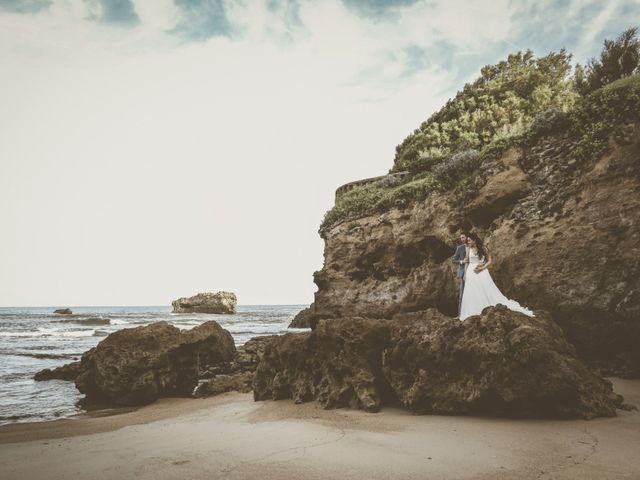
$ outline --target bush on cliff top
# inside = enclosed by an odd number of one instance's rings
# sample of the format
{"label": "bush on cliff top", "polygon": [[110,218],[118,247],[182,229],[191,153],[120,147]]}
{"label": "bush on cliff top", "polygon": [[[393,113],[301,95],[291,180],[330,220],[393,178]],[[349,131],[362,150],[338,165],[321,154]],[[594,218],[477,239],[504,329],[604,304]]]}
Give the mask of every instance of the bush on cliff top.
{"label": "bush on cliff top", "polygon": [[396,148],[396,155],[392,171],[413,170],[427,152],[437,149],[446,154],[468,149],[480,149],[492,142],[496,137],[511,129],[529,126],[536,114],[551,108],[567,110],[572,107],[578,96],[569,77],[571,69],[571,55],[564,50],[536,59],[532,52],[510,54],[507,59],[495,65],[482,68],[480,78],[471,84],[466,84],[463,89],[440,110],[434,114],[400,144]]}
{"label": "bush on cliff top", "polygon": [[579,139],[574,154],[576,158],[584,160],[602,155],[608,149],[608,139],[619,127],[632,122],[640,121],[640,75],[634,75],[613,82],[593,92],[582,99],[570,114],[571,133]]}
{"label": "bush on cliff top", "polygon": [[[353,218],[426,198],[433,190],[452,190],[458,203],[465,203],[478,189],[476,178],[499,168],[501,154],[511,146],[530,147],[542,136],[566,132],[578,140],[573,156],[582,160],[602,155],[607,150],[609,137],[627,123],[640,121],[640,75],[628,72],[637,72],[640,64],[640,42],[636,38],[637,29],[629,29],[615,41],[606,40],[600,61],[592,60],[587,72],[578,64],[574,77],[569,77],[571,56],[563,50],[535,60],[531,51],[509,55],[506,61],[482,68],[480,77],[473,84],[468,84],[440,110],[435,113],[397,147],[394,165],[390,172],[404,171],[409,172],[400,185],[379,183],[359,187],[338,197],[335,206],[325,214],[321,228],[326,228],[347,218]],[[594,91],[584,85],[587,80],[590,85],[605,85]],[[614,64],[620,59],[626,59],[617,71]]]}
{"label": "bush on cliff top", "polygon": [[326,212],[320,228],[325,228],[344,220],[383,210],[387,210],[392,207],[414,202],[425,198],[433,191],[440,187],[435,177],[428,172],[417,177],[412,178],[390,188],[383,185],[378,182],[372,184],[356,187],[338,197],[334,207]]}
{"label": "bush on cliff top", "polygon": [[605,39],[599,59],[592,58],[584,69],[579,63],[576,67],[575,78],[576,88],[582,95],[586,95],[614,81],[640,73],[640,40],[637,35],[638,28],[628,28],[615,40]]}

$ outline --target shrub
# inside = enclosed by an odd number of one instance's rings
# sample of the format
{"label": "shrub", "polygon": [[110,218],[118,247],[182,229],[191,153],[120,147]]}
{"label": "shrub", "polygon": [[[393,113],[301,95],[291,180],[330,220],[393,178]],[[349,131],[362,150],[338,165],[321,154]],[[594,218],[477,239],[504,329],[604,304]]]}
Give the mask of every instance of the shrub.
{"label": "shrub", "polygon": [[477,151],[473,150],[467,150],[455,154],[440,163],[433,168],[433,173],[438,182],[445,188],[450,188],[466,177],[476,171],[479,165],[479,155]]}
{"label": "shrub", "polygon": [[366,213],[374,208],[385,193],[385,188],[375,183],[357,187],[339,196],[336,200],[334,207],[327,211],[320,228],[325,228],[349,217]]}
{"label": "shrub", "polygon": [[579,139],[573,155],[579,159],[586,159],[598,157],[607,150],[609,137],[617,127],[628,123],[640,121],[640,75],[634,75],[613,82],[595,91],[583,98],[569,116],[571,133]]}
{"label": "shrub", "polygon": [[407,171],[413,176],[423,172],[431,171],[434,166],[444,160],[449,154],[448,150],[441,148],[431,148],[419,153],[417,160],[407,166]]}
{"label": "shrub", "polygon": [[569,128],[570,124],[567,113],[564,112],[556,108],[549,108],[535,116],[527,132],[527,136],[530,138],[538,138],[545,135],[553,134],[565,131]]}
{"label": "shrub", "polygon": [[598,60],[592,58],[587,65],[586,69],[580,65],[576,66],[575,80],[576,88],[582,95],[586,95],[606,85],[619,79],[640,73],[640,41],[637,37],[637,28],[630,28],[625,31],[615,40],[605,39],[603,49]]}
{"label": "shrub", "polygon": [[395,206],[400,206],[426,198],[431,192],[437,189],[439,185],[434,176],[429,173],[425,173],[418,178],[410,178],[406,179],[396,186],[385,186],[383,181],[354,188],[338,197],[334,207],[326,212],[320,228],[326,228],[346,219],[362,216],[381,210],[387,210]]}
{"label": "shrub", "polygon": [[430,159],[422,157],[420,153],[438,149],[448,153],[471,149],[480,150],[498,137],[508,135],[530,124],[536,114],[547,109],[567,110],[573,106],[577,97],[573,82],[569,77],[571,55],[563,50],[536,59],[531,51],[510,54],[504,62],[482,68],[480,77],[471,84],[467,84],[446,105],[424,122],[396,148],[393,171],[407,170],[416,172],[431,168]]}

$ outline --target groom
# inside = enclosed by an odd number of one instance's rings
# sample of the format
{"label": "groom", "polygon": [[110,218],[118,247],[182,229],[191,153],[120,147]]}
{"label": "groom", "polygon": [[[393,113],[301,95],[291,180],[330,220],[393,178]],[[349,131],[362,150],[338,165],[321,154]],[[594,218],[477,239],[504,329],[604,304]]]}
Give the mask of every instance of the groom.
{"label": "groom", "polygon": [[458,311],[460,316],[461,301],[464,289],[464,277],[465,267],[463,261],[466,256],[466,246],[467,236],[466,232],[462,232],[459,237],[461,244],[456,247],[455,253],[453,257],[453,262],[457,267],[457,277],[460,281],[459,307]]}

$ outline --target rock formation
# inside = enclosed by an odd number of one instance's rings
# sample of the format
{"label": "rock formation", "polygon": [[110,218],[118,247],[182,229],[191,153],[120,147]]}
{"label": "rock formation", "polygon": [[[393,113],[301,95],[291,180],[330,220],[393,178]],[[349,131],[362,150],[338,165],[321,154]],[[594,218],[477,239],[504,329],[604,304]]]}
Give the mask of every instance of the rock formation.
{"label": "rock formation", "polygon": [[447,315],[456,315],[458,288],[451,263],[457,232],[470,228],[483,238],[494,259],[491,273],[499,288],[508,296],[531,308],[548,310],[577,350],[579,357],[602,372],[626,376],[640,376],[640,262],[638,255],[640,248],[640,124],[625,126],[625,135],[611,142],[610,153],[598,158],[578,161],[570,154],[575,145],[567,133],[544,137],[530,146],[509,149],[492,165],[485,165],[477,178],[478,189],[465,205],[458,204],[452,191],[435,192],[422,201],[339,223],[319,232],[325,241],[324,267],[313,275],[319,290],[315,295],[315,314],[317,318],[366,317],[389,318],[397,313],[436,308]]}
{"label": "rock formation", "polygon": [[[267,344],[277,336],[273,335],[254,337],[235,350],[227,331],[220,328],[216,322],[210,321],[192,330],[181,333],[164,321],[145,327],[120,331],[113,334],[95,348],[84,353],[83,362],[77,361],[52,369],[44,369],[35,374],[34,379],[40,381],[56,379],[74,381],[84,374],[79,380],[81,391],[86,391],[88,395],[87,401],[121,404],[147,403],[160,396],[173,395],[192,395],[196,397],[212,396],[233,390],[241,392],[251,391],[255,371]],[[139,342],[142,347],[138,352],[135,347]]]}
{"label": "rock formation", "polygon": [[67,308],[63,308],[65,309],[57,309],[52,313],[56,314],[67,315],[71,315],[72,313],[71,309]]}
{"label": "rock formation", "polygon": [[201,313],[224,314],[231,314],[236,313],[236,309],[237,299],[235,294],[231,292],[220,291],[216,293],[209,292],[201,293],[194,296],[180,298],[172,302],[173,310],[174,313]]}
{"label": "rock formation", "polygon": [[214,365],[201,373],[201,378],[205,379],[198,386],[194,392],[194,396],[199,397],[216,395],[233,390],[246,393],[251,391],[254,373],[267,345],[277,336],[276,335],[255,337],[251,339],[243,345],[238,347],[232,362],[225,362]]}
{"label": "rock formation", "polygon": [[83,354],[79,367],[80,373],[74,380],[79,392],[86,394],[87,402],[101,402],[122,405],[136,405],[150,403],[162,396],[189,396],[198,384],[199,371],[205,366],[232,360],[236,351],[231,334],[214,321],[206,322],[188,331],[181,331],[163,320],[147,326],[120,330],[111,334],[96,346]]}
{"label": "rock formation", "polygon": [[33,380],[40,381],[45,381],[55,379],[69,381],[73,381],[80,373],[80,361],[76,361],[53,369],[44,369],[36,373]]}
{"label": "rock formation", "polygon": [[289,325],[288,328],[311,328],[311,321],[314,315],[314,307],[313,302],[310,306],[300,311],[294,318]]}
{"label": "rock formation", "polygon": [[613,416],[622,399],[613,393],[611,383],[590,372],[576,357],[573,347],[565,341],[561,330],[544,311],[533,318],[499,307],[486,308],[482,315],[472,317],[464,322],[443,315],[434,309],[397,315],[392,320],[349,318],[320,321],[315,331],[281,336],[268,343],[256,373],[253,396],[256,400],[291,398],[298,403],[316,399],[324,408],[349,407],[375,412],[383,405],[397,402],[417,413],[482,414],[528,417],[592,418],[598,416]]}

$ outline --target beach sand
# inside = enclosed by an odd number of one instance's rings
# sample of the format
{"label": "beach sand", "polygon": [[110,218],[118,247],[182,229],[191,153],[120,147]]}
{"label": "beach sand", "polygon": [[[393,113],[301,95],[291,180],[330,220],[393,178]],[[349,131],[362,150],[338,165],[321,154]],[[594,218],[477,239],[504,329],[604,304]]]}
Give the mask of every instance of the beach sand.
{"label": "beach sand", "polygon": [[[144,408],[117,415],[0,427],[0,476],[1,480],[60,479],[246,479],[469,479],[640,479],[640,412],[619,411],[618,417],[590,420],[516,420],[479,417],[443,416],[417,416],[401,409],[387,408],[376,414],[350,410],[323,410],[315,403],[296,405],[290,400],[254,402],[251,394],[233,393],[205,399],[164,399]],[[625,396],[626,402],[640,406],[640,380],[611,379],[617,392]]]}

